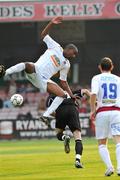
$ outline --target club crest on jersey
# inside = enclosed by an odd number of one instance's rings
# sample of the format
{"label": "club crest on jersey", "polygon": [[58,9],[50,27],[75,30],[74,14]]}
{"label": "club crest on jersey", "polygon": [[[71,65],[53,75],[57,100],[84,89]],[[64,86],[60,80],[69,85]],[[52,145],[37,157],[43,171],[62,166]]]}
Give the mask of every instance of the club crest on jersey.
{"label": "club crest on jersey", "polygon": [[59,67],[60,65],[60,60],[56,55],[52,55],[51,58],[52,61],[56,67]]}

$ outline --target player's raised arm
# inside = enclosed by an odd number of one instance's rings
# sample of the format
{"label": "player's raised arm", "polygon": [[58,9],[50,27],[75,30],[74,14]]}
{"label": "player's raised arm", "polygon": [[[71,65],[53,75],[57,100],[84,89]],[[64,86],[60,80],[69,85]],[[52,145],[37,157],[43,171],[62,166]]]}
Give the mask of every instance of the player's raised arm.
{"label": "player's raised arm", "polygon": [[60,24],[62,22],[63,18],[64,17],[59,16],[54,18],[53,18],[43,30],[41,33],[41,38],[43,39],[49,32],[49,31],[53,26],[54,25]]}

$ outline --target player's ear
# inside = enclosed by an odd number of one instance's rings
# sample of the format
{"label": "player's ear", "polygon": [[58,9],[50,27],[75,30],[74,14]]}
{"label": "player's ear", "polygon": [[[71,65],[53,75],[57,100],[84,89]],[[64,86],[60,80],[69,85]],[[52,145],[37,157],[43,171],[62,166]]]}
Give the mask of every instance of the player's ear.
{"label": "player's ear", "polygon": [[101,67],[102,66],[98,65],[98,68],[101,72]]}
{"label": "player's ear", "polygon": [[111,70],[111,72],[114,68],[114,65],[112,63]]}

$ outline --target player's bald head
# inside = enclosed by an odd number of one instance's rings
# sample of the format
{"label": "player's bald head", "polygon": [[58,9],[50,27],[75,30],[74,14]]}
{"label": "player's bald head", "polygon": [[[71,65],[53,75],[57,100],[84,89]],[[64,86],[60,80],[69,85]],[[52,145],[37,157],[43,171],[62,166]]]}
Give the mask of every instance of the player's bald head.
{"label": "player's bald head", "polygon": [[76,57],[76,56],[78,53],[78,48],[73,44],[69,44],[65,46],[64,51],[63,53],[64,57],[68,58],[72,58]]}
{"label": "player's bald head", "polygon": [[74,49],[77,53],[78,51],[78,49],[76,45],[72,44],[69,44],[65,46],[65,49]]}

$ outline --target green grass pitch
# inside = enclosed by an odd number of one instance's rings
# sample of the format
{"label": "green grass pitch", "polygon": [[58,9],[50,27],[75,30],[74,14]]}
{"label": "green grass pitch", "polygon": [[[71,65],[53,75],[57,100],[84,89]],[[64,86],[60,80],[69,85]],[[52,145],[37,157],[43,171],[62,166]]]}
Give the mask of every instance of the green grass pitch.
{"label": "green grass pitch", "polygon": [[[63,144],[63,142],[60,142],[55,139],[32,140],[12,141],[0,141],[0,180],[101,180],[109,178],[111,180],[120,179],[116,174],[110,177],[105,177],[104,175],[105,167],[100,158],[98,152],[97,144],[96,140],[92,138],[83,139],[84,149],[82,160],[84,165],[84,169],[76,169],[74,166],[74,140],[71,141],[71,150],[70,154],[65,154]],[[111,141],[109,143],[109,148],[114,166],[116,166],[115,148],[115,144]]]}

